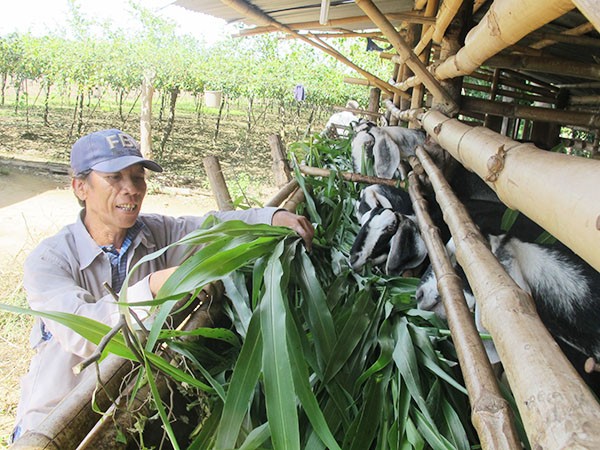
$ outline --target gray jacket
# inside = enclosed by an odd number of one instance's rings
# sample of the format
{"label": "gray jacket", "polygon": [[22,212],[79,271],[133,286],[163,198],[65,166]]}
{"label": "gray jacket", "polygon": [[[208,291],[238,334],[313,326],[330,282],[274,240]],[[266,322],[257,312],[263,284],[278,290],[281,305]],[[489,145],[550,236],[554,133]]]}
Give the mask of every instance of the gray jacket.
{"label": "gray jacket", "polygon": [[[119,308],[112,297],[103,286],[104,281],[111,282],[111,266],[108,257],[90,236],[82,221],[82,211],[76,223],[66,226],[54,236],[44,240],[34,249],[25,262],[23,283],[31,309],[42,311],[64,312],[86,316],[111,326],[115,325],[119,318]],[[78,376],[73,375],[72,368],[92,353],[96,346],[64,326],[49,320],[37,320],[34,325],[31,337],[31,344],[36,350],[28,372],[21,381],[21,399],[18,407],[16,420],[20,433],[35,428],[45,417],[79,382],[87,371],[95,369],[91,365]],[[182,217],[176,218],[154,214],[141,214],[139,218],[144,226],[132,243],[127,254],[127,271],[143,257],[176,241],[199,227],[207,217]],[[189,250],[186,246],[174,246],[159,257],[144,264],[134,272],[129,282],[127,297],[128,303],[152,299],[149,283],[150,273],[181,264]],[[239,211],[208,213],[224,220],[241,220],[247,223],[270,223],[277,207]],[[135,312],[143,318],[147,316],[147,307],[135,307]]]}

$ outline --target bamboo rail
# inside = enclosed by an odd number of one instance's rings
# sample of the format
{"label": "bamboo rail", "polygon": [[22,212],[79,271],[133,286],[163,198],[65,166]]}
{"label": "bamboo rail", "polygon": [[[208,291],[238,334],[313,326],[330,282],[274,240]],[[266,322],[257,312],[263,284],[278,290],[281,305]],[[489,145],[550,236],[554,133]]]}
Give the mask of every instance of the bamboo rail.
{"label": "bamboo rail", "polygon": [[[467,126],[434,110],[424,114],[421,122],[424,128],[438,143],[467,168],[474,171],[491,186],[506,205],[525,214],[574,251],[596,269],[600,271],[600,252],[598,246],[600,234],[600,206],[597,200],[597,194],[600,190],[600,161],[577,157],[540,150],[532,144],[521,144],[485,128]],[[564,186],[569,186],[568,192]]]}
{"label": "bamboo rail", "polygon": [[[464,207],[456,202],[456,198],[435,170],[436,166],[425,158],[423,149],[416,149],[436,193],[436,197],[456,243],[456,257],[466,274],[479,305],[483,324],[490,332],[504,367],[532,447],[541,449],[600,448],[600,405],[569,362],[540,320],[531,297],[519,288],[507,274],[491,252],[477,228],[463,222]],[[442,113],[433,112],[425,116],[424,121],[428,126]],[[453,148],[444,138],[442,146],[454,155]],[[445,135],[451,127],[447,120],[441,126]]]}
{"label": "bamboo rail", "polygon": [[[559,34],[566,36],[579,36],[587,33],[595,29],[592,23],[586,23],[581,25],[563,32]],[[529,46],[534,49],[541,49],[546,47],[552,45],[558,41],[549,39],[543,39]]]}
{"label": "bamboo rail", "polygon": [[435,96],[445,112],[449,114],[457,111],[458,106],[451,97],[441,86],[438,80],[429,72],[425,66],[402,39],[393,26],[377,8],[371,0],[356,0],[355,2],[371,19],[375,24],[384,34],[397,51],[399,55],[403,57],[407,66],[416,74],[431,93]]}
{"label": "bamboo rail", "polygon": [[520,69],[536,72],[548,73],[571,76],[596,80],[600,79],[600,64],[589,64],[556,58],[546,57],[538,57],[515,55],[496,55],[483,62],[483,65],[494,68],[494,67]]}
{"label": "bamboo rail", "polygon": [[[291,23],[285,25],[293,30],[315,30],[339,27],[343,28],[353,24],[365,22],[371,20],[366,16],[356,16],[336,19],[329,19],[324,26],[318,21],[311,21]],[[436,23],[434,19],[425,17],[421,14],[417,13],[406,12],[404,13],[390,13],[385,15],[390,21],[424,24],[431,24]],[[270,25],[265,26],[260,26],[246,30],[241,30],[235,37],[242,37],[273,32],[278,30],[277,26]]]}
{"label": "bamboo rail", "polygon": [[[504,449],[520,449],[519,438],[514,425],[514,418],[508,403],[504,398],[498,386],[497,381],[471,314],[465,300],[462,281],[455,273],[442,241],[439,230],[432,221],[427,209],[427,203],[420,191],[420,184],[414,170],[408,174],[409,192],[421,234],[426,246],[432,266],[438,281],[438,287],[446,313],[448,324],[457,353],[461,371],[464,378],[472,413],[472,421],[476,429],[483,448]],[[428,165],[432,165],[431,157],[423,150],[417,152],[420,158],[425,158]],[[414,157],[408,160],[415,170],[419,163]],[[462,222],[471,222],[470,215],[466,214],[461,217]],[[470,223],[471,228],[476,226]]]}
{"label": "bamboo rail", "polygon": [[299,170],[304,174],[314,176],[329,177],[331,173],[335,173],[343,179],[347,181],[371,184],[383,184],[396,187],[406,188],[407,184],[403,181],[393,179],[379,178],[379,177],[363,175],[355,173],[330,171],[330,170],[303,165],[299,165]]}
{"label": "bamboo rail", "polygon": [[600,128],[600,114],[581,111],[576,111],[536,107],[529,106],[512,103],[502,103],[473,97],[463,96],[461,104],[461,112],[467,113],[472,112],[485,113],[500,116],[528,119],[529,120],[556,123],[563,125],[579,126],[593,129]]}

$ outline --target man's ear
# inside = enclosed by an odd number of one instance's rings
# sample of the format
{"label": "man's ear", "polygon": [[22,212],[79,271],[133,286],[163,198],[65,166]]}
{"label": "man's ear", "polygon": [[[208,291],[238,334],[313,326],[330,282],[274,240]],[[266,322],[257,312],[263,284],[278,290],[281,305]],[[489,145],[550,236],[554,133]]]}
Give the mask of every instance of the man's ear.
{"label": "man's ear", "polygon": [[85,201],[87,196],[87,185],[86,180],[78,178],[72,178],[71,185],[72,183],[72,188],[77,198],[82,201]]}

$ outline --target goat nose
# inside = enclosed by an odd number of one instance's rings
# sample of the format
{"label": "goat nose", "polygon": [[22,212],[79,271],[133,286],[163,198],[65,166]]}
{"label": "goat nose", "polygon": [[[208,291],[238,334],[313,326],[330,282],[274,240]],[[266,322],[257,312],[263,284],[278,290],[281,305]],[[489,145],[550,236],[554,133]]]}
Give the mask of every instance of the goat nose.
{"label": "goat nose", "polygon": [[419,288],[416,292],[415,295],[416,301],[418,306],[423,300],[424,295],[423,290]]}

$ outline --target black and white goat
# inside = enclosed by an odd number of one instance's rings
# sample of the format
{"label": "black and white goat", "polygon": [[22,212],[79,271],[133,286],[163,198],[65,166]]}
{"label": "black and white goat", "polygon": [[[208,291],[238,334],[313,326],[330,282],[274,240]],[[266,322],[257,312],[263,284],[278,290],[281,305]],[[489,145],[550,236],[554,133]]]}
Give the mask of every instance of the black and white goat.
{"label": "black and white goat", "polygon": [[[412,250],[420,245],[424,245],[420,239],[409,194],[400,189],[384,185],[372,185],[362,190],[356,210],[361,227],[351,249],[350,263],[353,270],[360,271],[369,261],[375,265],[386,265],[390,255],[394,253],[407,255],[410,260],[402,261],[402,266],[408,268],[414,268],[422,263],[421,255],[425,252],[424,248],[413,251]],[[412,251],[394,252],[394,249],[407,247]],[[415,227],[413,231],[404,230],[405,227]]]}
{"label": "black and white goat", "polygon": [[[560,242],[551,245],[526,242],[509,234],[488,236],[491,250],[508,273],[519,287],[530,294],[534,300],[540,318],[584,380],[596,393],[600,393],[600,373],[587,374],[583,369],[585,360],[590,356],[600,362],[600,274],[593,268]],[[418,308],[433,311],[439,316],[445,319],[445,313],[437,287],[437,281],[432,270],[428,269],[423,277],[416,294]],[[457,274],[463,279],[467,303],[475,312],[477,326],[480,331],[485,331],[480,321],[475,299],[464,274],[458,265]],[[495,364],[499,359],[494,347],[488,344],[486,348],[491,362]],[[453,245],[448,245],[447,250],[453,261]]]}
{"label": "black and white goat", "polygon": [[354,128],[355,134],[351,142],[353,167],[355,172],[362,173],[363,161],[372,159],[375,175],[381,178],[397,178],[397,173],[401,160],[415,154],[415,148],[419,145],[425,145],[426,135],[424,131],[396,126],[384,126],[378,127],[373,122],[362,121]]}

